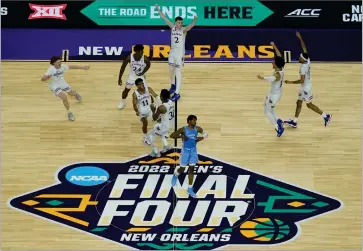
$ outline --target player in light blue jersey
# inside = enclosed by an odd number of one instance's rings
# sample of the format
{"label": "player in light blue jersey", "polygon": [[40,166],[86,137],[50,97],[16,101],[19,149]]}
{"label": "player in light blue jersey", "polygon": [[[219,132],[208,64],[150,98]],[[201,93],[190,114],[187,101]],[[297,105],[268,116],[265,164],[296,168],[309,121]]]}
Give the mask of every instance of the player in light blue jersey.
{"label": "player in light blue jersey", "polygon": [[[175,186],[177,181],[177,177],[182,173],[188,168],[188,173],[189,185],[187,191],[190,196],[194,198],[197,196],[193,190],[194,166],[198,163],[197,142],[207,138],[208,134],[200,127],[196,126],[197,121],[197,117],[194,115],[189,115],[187,119],[188,125],[178,129],[178,130],[171,134],[170,137],[175,139],[182,138],[183,142],[183,147],[181,152],[180,161],[180,168],[176,169],[172,178],[172,186]],[[198,133],[202,133],[202,137],[198,137]]]}

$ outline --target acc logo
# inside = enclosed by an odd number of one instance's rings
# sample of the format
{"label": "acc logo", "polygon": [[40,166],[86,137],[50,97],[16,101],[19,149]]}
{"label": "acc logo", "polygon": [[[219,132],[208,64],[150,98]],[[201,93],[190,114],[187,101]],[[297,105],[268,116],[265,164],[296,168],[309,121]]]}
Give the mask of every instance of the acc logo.
{"label": "acc logo", "polygon": [[29,4],[30,8],[34,11],[32,14],[30,14],[28,19],[43,19],[41,18],[57,19],[66,20],[66,16],[61,12],[66,8],[67,4],[55,5],[43,5]]}
{"label": "acc logo", "polygon": [[190,198],[186,192],[188,185],[187,175],[181,175],[175,188],[171,188],[171,179],[180,157],[180,149],[173,149],[159,158],[143,156],[125,163],[97,163],[75,164],[62,168],[56,175],[56,183],[51,186],[14,198],[9,201],[10,206],[24,212],[43,217],[48,220],[63,224],[134,249],[143,250],[210,250],[228,246],[228,248],[237,249],[242,245],[268,245],[286,243],[298,235],[300,230],[299,222],[339,209],[343,203],[335,199],[294,186],[200,154],[198,164],[195,168],[195,177],[194,188],[198,198]]}
{"label": "acc logo", "polygon": [[297,9],[292,12],[286,15],[285,17],[319,17],[321,9]]}

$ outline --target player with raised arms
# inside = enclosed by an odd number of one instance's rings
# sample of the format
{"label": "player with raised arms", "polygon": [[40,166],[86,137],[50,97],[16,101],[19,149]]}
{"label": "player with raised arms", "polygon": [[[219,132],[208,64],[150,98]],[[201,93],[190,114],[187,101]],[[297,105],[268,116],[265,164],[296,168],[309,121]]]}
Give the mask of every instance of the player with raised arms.
{"label": "player with raised arms", "polygon": [[[187,119],[187,126],[180,128],[176,131],[171,134],[170,137],[175,139],[182,138],[183,144],[180,159],[180,168],[176,169],[172,178],[172,186],[175,186],[179,175],[183,173],[187,167],[188,169],[188,187],[187,191],[190,196],[194,198],[197,197],[193,189],[194,171],[195,166],[198,162],[197,143],[206,138],[207,138],[208,134],[207,132],[204,132],[202,128],[196,125],[197,121],[197,117],[194,115],[189,115]],[[198,133],[202,133],[202,137],[198,137]]]}
{"label": "player with raised arms", "polygon": [[145,144],[149,145],[151,144],[147,136],[148,119],[152,114],[151,106],[154,106],[154,101],[153,97],[157,99],[158,96],[151,87],[146,87],[142,79],[140,78],[139,78],[135,80],[135,84],[137,88],[138,89],[134,91],[133,96],[133,107],[136,114],[140,119],[142,123],[142,131],[144,135],[143,140]]}
{"label": "player with raised arms", "polygon": [[131,63],[130,64],[130,70],[127,82],[125,88],[122,93],[122,98],[120,104],[118,105],[118,109],[123,109],[125,106],[126,99],[130,90],[135,83],[135,79],[141,78],[146,86],[147,86],[146,78],[145,73],[150,69],[151,63],[149,59],[144,55],[144,46],[140,44],[134,45],[134,53],[131,53],[123,62],[119,74],[118,85],[122,87],[122,77],[126,68],[127,64]]}
{"label": "player with raised arms", "polygon": [[175,115],[174,105],[170,98],[170,92],[166,89],[162,89],[160,95],[161,104],[156,108],[152,105],[151,107],[153,114],[152,113],[153,120],[157,122],[148,134],[148,138],[150,143],[152,147],[152,151],[150,155],[153,157],[159,157],[161,156],[155,144],[155,136],[159,136],[161,138],[163,146],[161,153],[164,153],[172,148],[168,143],[166,137],[171,127],[171,123],[170,121],[174,119]]}
{"label": "player with raised arms", "polygon": [[170,92],[171,94],[175,93],[171,99],[173,101],[180,99],[180,91],[182,80],[181,68],[184,64],[185,46],[186,33],[192,29],[195,25],[198,16],[194,16],[194,19],[190,25],[183,27],[183,18],[179,16],[175,18],[175,23],[170,22],[166,16],[162,12],[157,4],[155,6],[160,16],[171,29],[171,48],[168,59],[169,67],[169,73],[171,85]]}
{"label": "player with raised arms", "polygon": [[66,108],[68,114],[68,118],[70,121],[74,121],[75,117],[73,113],[70,109],[70,107],[66,93],[75,97],[81,103],[82,99],[78,92],[72,89],[65,80],[63,76],[65,71],[71,69],[80,69],[87,70],[91,67],[87,66],[82,66],[70,65],[62,64],[61,58],[57,56],[53,56],[50,61],[50,65],[47,71],[41,79],[42,83],[48,81],[48,88],[53,92],[55,96],[59,97],[63,102],[64,107]]}
{"label": "player with raised arms", "polygon": [[312,93],[311,70],[310,65],[310,58],[305,44],[299,32],[296,32],[296,35],[300,42],[303,50],[299,57],[299,63],[301,63],[300,68],[299,75],[300,73],[300,79],[295,81],[291,81],[287,80],[284,82],[287,84],[301,84],[296,105],[295,118],[285,121],[284,123],[294,128],[298,127],[297,126],[297,121],[302,108],[303,101],[305,101],[308,108],[321,115],[324,120],[325,126],[328,125],[333,115],[325,113],[312,103],[313,96]]}
{"label": "player with raised arms", "polygon": [[278,101],[280,100],[283,93],[283,83],[284,71],[285,61],[280,52],[277,48],[275,44],[271,42],[277,56],[274,58],[274,62],[272,63],[274,71],[272,75],[267,77],[263,77],[260,75],[257,76],[259,79],[268,81],[271,85],[270,91],[265,100],[264,108],[264,112],[267,117],[275,128],[276,133],[277,131],[277,136],[279,137],[283,134],[284,130],[283,126],[283,122],[276,114],[274,109]]}

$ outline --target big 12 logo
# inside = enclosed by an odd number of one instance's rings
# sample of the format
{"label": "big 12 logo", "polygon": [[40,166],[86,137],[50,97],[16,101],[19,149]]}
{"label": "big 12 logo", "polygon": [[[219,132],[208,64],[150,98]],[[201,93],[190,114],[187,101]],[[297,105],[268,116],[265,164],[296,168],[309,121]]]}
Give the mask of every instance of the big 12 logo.
{"label": "big 12 logo", "polygon": [[43,5],[29,4],[30,10],[31,8],[34,12],[30,14],[28,19],[40,19],[44,18],[53,19],[57,19],[66,20],[66,16],[62,13],[65,8],[66,8],[67,4],[53,5]]}

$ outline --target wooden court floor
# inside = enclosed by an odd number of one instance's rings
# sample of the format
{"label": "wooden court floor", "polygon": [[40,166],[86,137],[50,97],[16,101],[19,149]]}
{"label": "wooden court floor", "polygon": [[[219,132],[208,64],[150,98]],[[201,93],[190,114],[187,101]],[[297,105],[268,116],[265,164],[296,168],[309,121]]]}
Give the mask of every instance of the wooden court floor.
{"label": "wooden court floor", "polygon": [[[209,134],[209,138],[198,145],[200,152],[310,190],[340,199],[344,204],[342,209],[301,223],[302,233],[298,238],[286,244],[268,247],[269,250],[313,250],[360,249],[362,242],[362,158],[361,154],[362,138],[362,64],[312,64],[314,103],[333,116],[331,124],[325,129],[322,118],[304,106],[301,113],[298,129],[287,129],[281,138],[277,138],[273,128],[264,115],[263,104],[270,84],[255,77],[259,74],[272,74],[271,64],[256,63],[244,64],[224,63],[212,64],[199,63],[186,65],[183,71],[183,82],[178,116],[179,126],[183,126],[188,114],[198,115],[198,122]],[[132,108],[131,94],[123,111],[116,110],[121,94],[117,81],[120,63],[92,62],[90,71],[74,70],[65,73],[65,77],[72,87],[80,92],[84,100],[80,105],[71,98],[71,106],[77,121],[69,122],[62,104],[40,80],[48,66],[48,62],[26,63],[3,62],[1,78],[1,117],[2,129],[1,174],[2,250],[47,250],[51,249],[74,250],[120,250],[120,245],[8,208],[6,203],[9,198],[46,186],[53,184],[54,174],[58,168],[74,162],[91,161],[125,161],[151,151],[141,143],[141,125]],[[293,118],[299,85],[285,85],[283,97],[276,107],[276,112],[284,119]],[[148,74],[149,85],[157,91],[169,87],[168,66],[164,63],[153,63]],[[298,79],[298,64],[287,64],[284,79],[293,80]],[[267,247],[245,246],[237,249],[264,250]]]}

